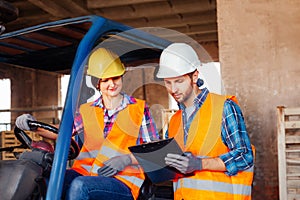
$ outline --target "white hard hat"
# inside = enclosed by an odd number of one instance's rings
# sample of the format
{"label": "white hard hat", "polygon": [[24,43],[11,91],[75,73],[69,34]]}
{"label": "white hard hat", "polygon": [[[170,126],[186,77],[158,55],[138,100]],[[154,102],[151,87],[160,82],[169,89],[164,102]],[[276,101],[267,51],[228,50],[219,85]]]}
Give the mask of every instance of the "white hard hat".
{"label": "white hard hat", "polygon": [[198,57],[198,56],[193,48],[187,44],[183,43],[173,43],[163,50],[162,54],[161,52],[159,67],[157,74],[156,73],[157,78],[169,78],[176,77],[195,71],[197,68],[201,63]]}

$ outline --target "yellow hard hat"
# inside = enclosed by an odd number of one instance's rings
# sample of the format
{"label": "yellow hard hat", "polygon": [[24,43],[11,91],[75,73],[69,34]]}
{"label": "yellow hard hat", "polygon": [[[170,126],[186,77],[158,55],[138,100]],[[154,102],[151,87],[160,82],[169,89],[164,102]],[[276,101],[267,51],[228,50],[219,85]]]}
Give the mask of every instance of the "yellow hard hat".
{"label": "yellow hard hat", "polygon": [[87,74],[101,79],[106,78],[114,77],[123,75],[125,72],[125,68],[120,59],[116,54],[111,51],[104,48],[98,48],[97,50],[93,51],[88,60],[88,65]]}

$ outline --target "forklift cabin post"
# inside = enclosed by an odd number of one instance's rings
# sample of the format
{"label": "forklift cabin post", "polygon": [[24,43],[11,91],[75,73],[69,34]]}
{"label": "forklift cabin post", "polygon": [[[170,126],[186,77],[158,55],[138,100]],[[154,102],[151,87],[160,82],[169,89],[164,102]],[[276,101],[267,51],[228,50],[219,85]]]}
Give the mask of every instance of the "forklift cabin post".
{"label": "forklift cabin post", "polygon": [[[72,127],[74,118],[73,113],[75,112],[75,108],[72,104],[72,97],[79,95],[77,90],[71,89],[80,85],[76,80],[82,80],[78,78],[78,74],[83,74],[82,70],[83,70],[82,64],[94,46],[96,41],[105,33],[111,31],[122,32],[128,30],[132,28],[126,26],[97,16],[91,17],[92,25],[88,32],[81,41],[77,50],[75,59],[73,63],[70,80],[67,93],[65,107],[63,112],[61,124],[59,130],[59,135],[57,141],[57,150],[55,153],[54,161],[49,183],[46,199],[49,200],[56,200],[60,199],[66,166],[69,146],[72,132]],[[132,34],[127,35],[127,39],[137,42],[152,48],[163,49],[171,43],[168,41],[138,30],[132,32],[133,36]]]}
{"label": "forklift cabin post", "polygon": [[[52,168],[46,196],[46,200],[59,200],[61,196],[63,183],[66,169],[69,150],[71,140],[74,116],[76,106],[73,101],[75,97],[79,96],[80,90],[73,88],[80,88],[84,72],[84,65],[87,57],[93,48],[100,42],[114,35],[117,35],[116,40],[107,44],[113,46],[117,51],[119,47],[125,47],[133,45],[134,49],[122,57],[127,62],[142,61],[146,62],[152,59],[157,60],[162,50],[172,42],[139,29],[134,29],[125,25],[94,15],[61,20],[38,25],[7,33],[0,35],[0,62],[24,67],[49,71],[56,71],[71,70],[71,74],[70,78],[64,107],[62,115]],[[63,42],[52,43],[45,38],[49,38],[55,40],[62,40]],[[68,33],[69,37],[57,31],[61,28],[62,33]],[[79,38],[69,36],[78,34]],[[38,35],[40,38],[33,37],[32,35]],[[38,39],[44,38],[43,40]]]}

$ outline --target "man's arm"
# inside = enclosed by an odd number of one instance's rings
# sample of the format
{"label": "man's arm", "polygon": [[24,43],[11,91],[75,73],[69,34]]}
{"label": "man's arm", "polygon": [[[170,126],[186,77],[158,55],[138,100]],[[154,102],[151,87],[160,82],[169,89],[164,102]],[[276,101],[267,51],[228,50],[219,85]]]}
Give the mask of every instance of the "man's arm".
{"label": "man's arm", "polygon": [[222,160],[226,167],[226,170],[229,175],[234,175],[241,171],[245,170],[253,166],[253,153],[251,145],[249,136],[247,132],[244,120],[241,109],[236,103],[231,100],[226,100],[224,106],[222,125],[222,139],[225,145],[229,148],[229,152],[218,157]]}
{"label": "man's arm", "polygon": [[226,171],[226,168],[224,162],[219,158],[202,158],[202,168],[203,170],[218,171]]}
{"label": "man's arm", "polygon": [[176,168],[183,173],[190,173],[191,171],[200,170],[223,171],[230,175],[234,175],[240,171],[245,170],[253,166],[253,153],[250,141],[245,125],[242,113],[238,105],[228,99],[225,103],[224,108],[222,124],[222,137],[224,144],[231,150],[227,153],[214,158],[201,158],[194,155],[190,157],[174,154],[168,154],[166,158],[166,164]]}

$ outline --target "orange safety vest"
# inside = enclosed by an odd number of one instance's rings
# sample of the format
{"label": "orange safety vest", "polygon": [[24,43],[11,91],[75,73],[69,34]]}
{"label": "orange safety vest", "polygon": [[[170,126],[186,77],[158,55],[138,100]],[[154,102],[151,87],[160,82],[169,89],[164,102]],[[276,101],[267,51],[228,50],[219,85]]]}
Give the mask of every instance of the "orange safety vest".
{"label": "orange safety vest", "polygon": [[[87,103],[80,106],[80,112],[82,116],[84,127],[84,143],[79,155],[74,162],[72,169],[86,176],[97,176],[97,170],[102,166],[104,162],[113,157],[130,153],[127,147],[136,145],[137,140],[144,113],[145,101],[136,99],[137,103],[128,105],[125,109],[119,112],[111,130],[107,137],[105,139],[103,134],[104,126],[104,116],[103,109],[98,107],[92,106],[91,103]],[[139,190],[145,178],[143,171],[138,165],[131,165],[126,167],[123,171],[119,172],[115,177],[126,184],[131,190],[133,197],[136,199],[139,193]]]}
{"label": "orange safety vest", "polygon": [[[198,156],[211,157],[217,157],[229,151],[228,147],[222,142],[221,133],[221,128],[223,109],[225,100],[228,99],[236,100],[234,96],[223,96],[209,93],[204,103],[197,112],[190,126],[187,140],[184,146],[184,135],[182,119],[182,111],[180,110],[174,114],[170,121],[168,132],[169,132],[169,137],[174,137],[184,151],[189,151]],[[227,200],[251,200],[251,187],[253,179],[253,165],[250,169],[238,172],[238,175],[230,176],[223,172],[213,171],[208,171],[204,170],[195,172],[193,176],[178,179],[173,181],[174,196],[176,200],[199,200],[197,199],[214,200],[218,199]]]}

